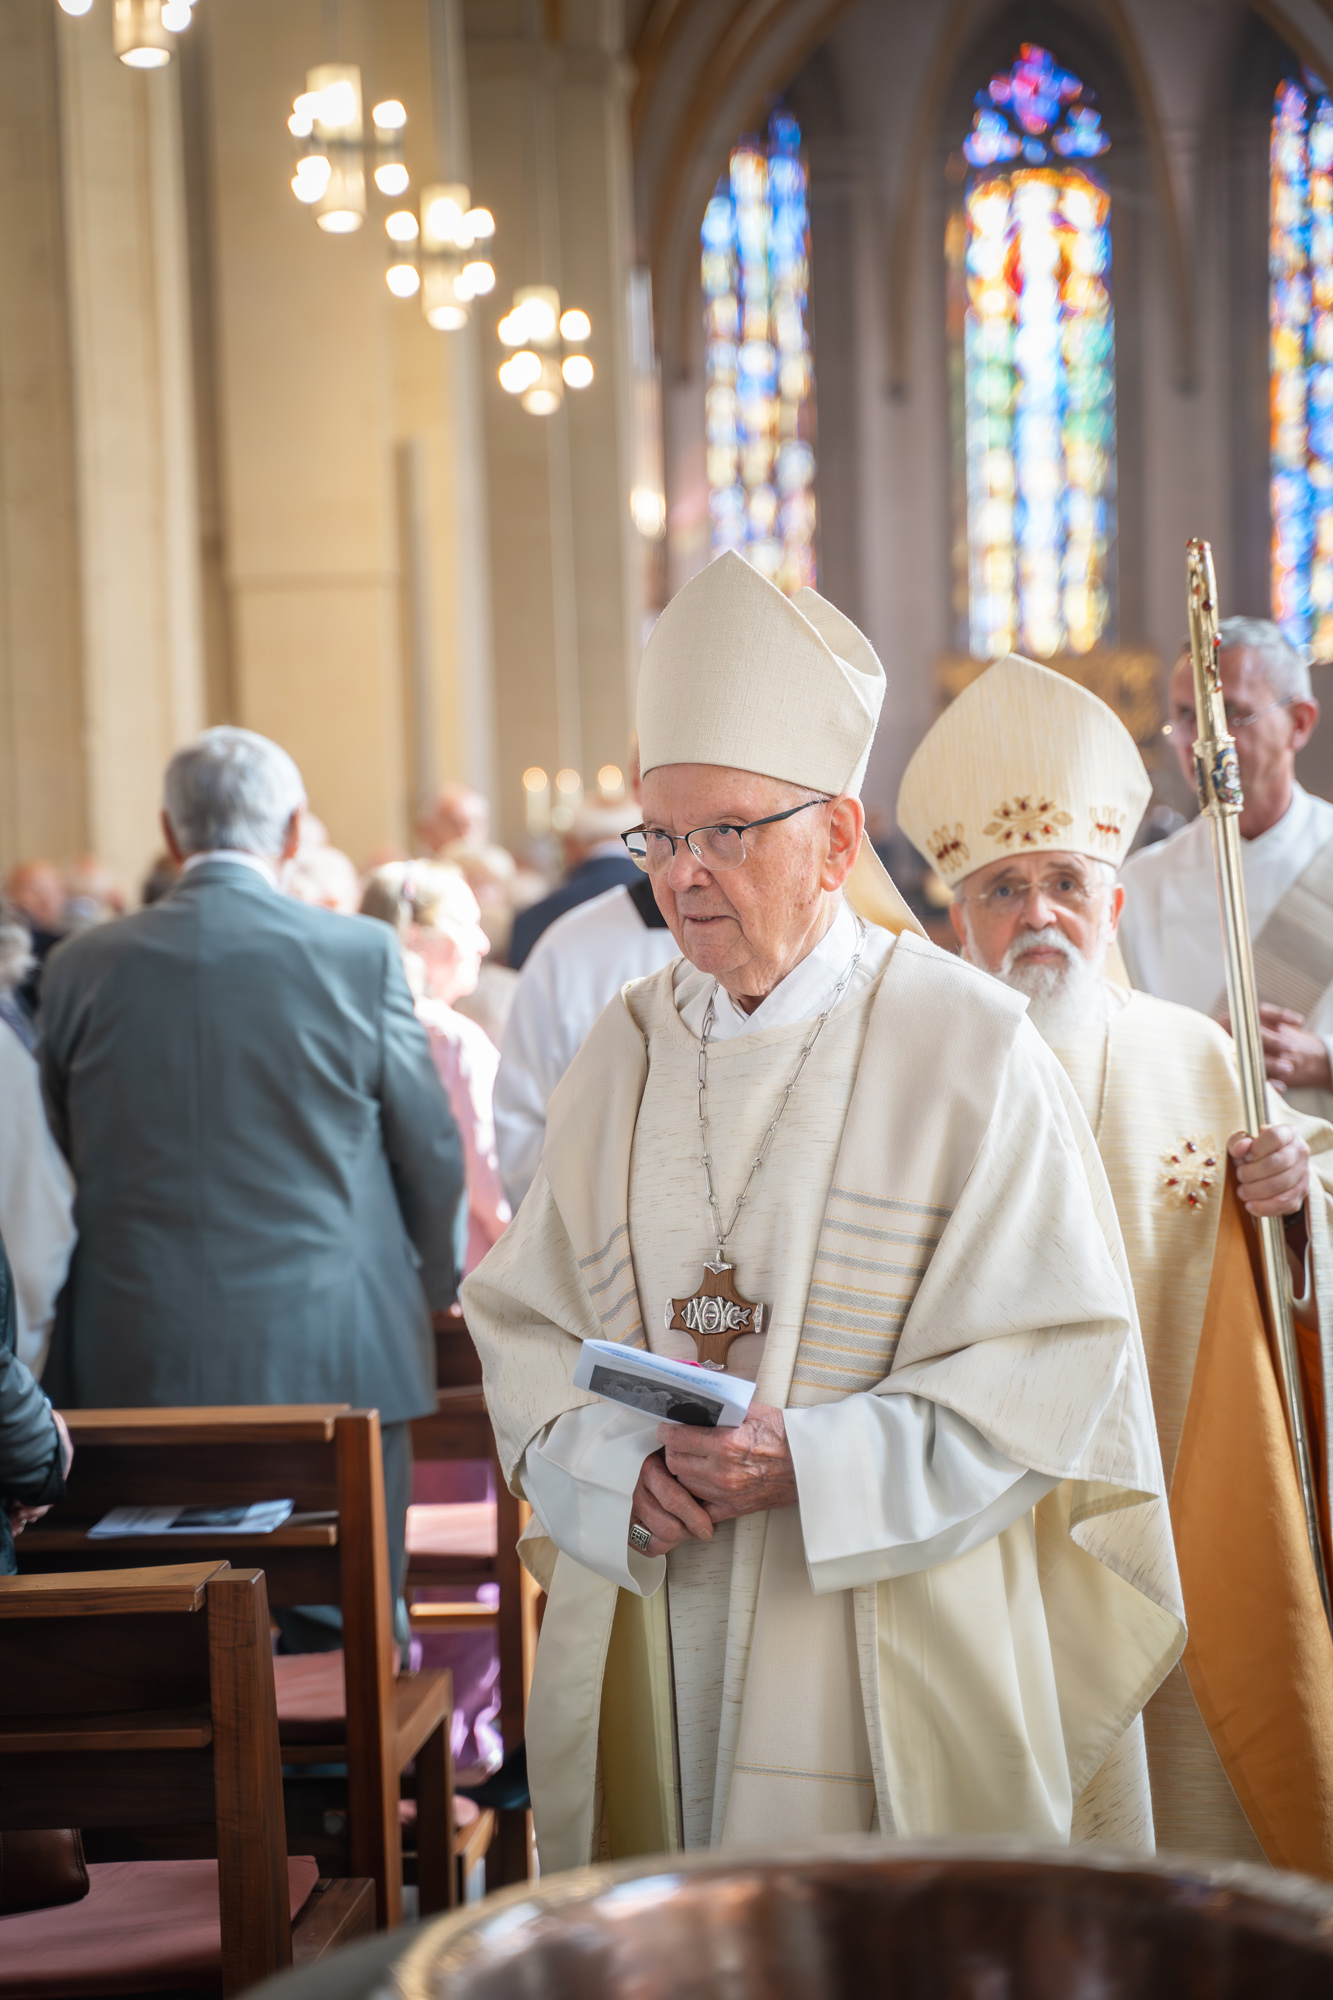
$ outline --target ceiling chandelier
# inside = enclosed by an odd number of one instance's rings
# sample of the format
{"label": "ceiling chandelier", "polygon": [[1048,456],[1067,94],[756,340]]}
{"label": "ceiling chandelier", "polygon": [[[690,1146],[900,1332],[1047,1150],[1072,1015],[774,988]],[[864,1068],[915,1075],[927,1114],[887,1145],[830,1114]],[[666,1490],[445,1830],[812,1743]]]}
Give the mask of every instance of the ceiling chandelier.
{"label": "ceiling chandelier", "polygon": [[[297,168],[291,184],[297,199],[312,209],[318,226],[331,235],[359,231],[367,216],[367,175],[385,200],[398,203],[409,190],[410,176],[402,154],[407,112],[396,98],[375,104],[370,114],[372,138],[365,135],[360,68],[354,64],[324,64],[307,72],[307,90],[296,98],[288,124],[297,146]],[[466,326],[472,300],[493,290],[494,269],[478,248],[494,237],[495,225],[489,210],[473,206],[469,189],[464,184],[431,184],[421,190],[418,207],[396,205],[383,220],[389,249],[385,283],[397,298],[420,296],[427,323],[443,332]]]}
{"label": "ceiling chandelier", "polygon": [[[172,37],[189,27],[195,0],[112,0],[112,37],[114,53],[130,67],[142,69],[161,68],[172,60]],[[95,0],[58,0],[62,10],[74,17],[88,15]]]}
{"label": "ceiling chandelier", "polygon": [[590,385],[594,375],[593,362],[583,350],[592,333],[590,316],[578,307],[562,310],[557,288],[546,285],[530,285],[515,291],[511,311],[496,328],[502,344],[515,350],[498,370],[501,386],[511,395],[519,396],[523,410],[538,416],[551,415],[561,407],[565,386],[578,391]]}

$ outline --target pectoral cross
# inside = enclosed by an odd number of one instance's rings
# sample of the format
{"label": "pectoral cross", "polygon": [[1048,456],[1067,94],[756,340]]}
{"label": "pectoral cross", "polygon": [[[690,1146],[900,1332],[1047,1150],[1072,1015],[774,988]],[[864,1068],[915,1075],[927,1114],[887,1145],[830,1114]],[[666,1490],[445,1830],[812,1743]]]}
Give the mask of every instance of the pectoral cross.
{"label": "pectoral cross", "polygon": [[704,1278],[698,1291],[690,1297],[666,1300],[665,1324],[668,1331],[688,1331],[694,1339],[698,1360],[705,1368],[723,1370],[731,1343],[743,1334],[763,1332],[766,1306],[746,1300],[736,1291],[733,1266],[724,1262],[706,1262]]}

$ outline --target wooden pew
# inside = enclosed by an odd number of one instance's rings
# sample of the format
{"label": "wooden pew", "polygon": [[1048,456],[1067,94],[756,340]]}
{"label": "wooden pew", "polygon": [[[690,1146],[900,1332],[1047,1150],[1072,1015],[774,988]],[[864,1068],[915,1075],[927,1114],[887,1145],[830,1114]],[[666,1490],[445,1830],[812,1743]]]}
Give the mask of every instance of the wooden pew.
{"label": "wooden pew", "polygon": [[[407,1591],[412,1624],[424,1629],[494,1623],[498,1629],[501,1705],[498,1725],[507,1756],[523,1740],[526,1706],[537,1637],[537,1590],[518,1558],[517,1544],[529,1510],[510,1493],[504,1479],[482,1390],[482,1367],[459,1307],[434,1315],[437,1373],[437,1413],[411,1423],[414,1460],[485,1460],[492,1464],[497,1497],[493,1533],[488,1526],[473,1539],[419,1531],[413,1516],[454,1511],[414,1509],[409,1513]],[[494,1887],[526,1880],[532,1872],[527,1812],[500,1812]],[[450,1584],[475,1587],[487,1582],[498,1584],[499,1608],[466,1604],[413,1604],[414,1589]],[[441,1546],[462,1540],[470,1546]]]}
{"label": "wooden pew", "polygon": [[[395,1675],[378,1413],[332,1405],[77,1411],[65,1412],[76,1453],[65,1502],[18,1539],[20,1572],[74,1570],[180,1560],[183,1554],[263,1564],[271,1605],[340,1605],[345,1628],[342,1654],[279,1657],[275,1664],[283,1763],[347,1765],[350,1873],[374,1879],[379,1923],[392,1926],[402,1918],[401,1773],[414,1760],[416,1771],[420,1906],[423,1914],[453,1906],[457,1891],[453,1850],[452,1687],[448,1672]],[[220,1505],[279,1498],[295,1500],[292,1519],[269,1535],[208,1534],[89,1540],[87,1530],[115,1505]]]}
{"label": "wooden pew", "polygon": [[[221,1918],[220,1990],[229,1996],[293,1963],[302,1963],[373,1929],[373,1885],[366,1879],[316,1884],[317,1867],[286,1855],[280,1758],[264,1572],[207,1561],[152,1568],[0,1578],[0,1830],[212,1822],[216,1862],[149,1862],[89,1869],[93,1887],[86,1900],[0,1920],[0,1996],[22,1982],[24,1953],[48,1967],[52,1953],[74,1949],[113,1993],[137,1970],[144,1985],[142,1957],[125,1966],[125,1904],[160,1909],[160,1924],[134,1924],[130,1952],[165,1949],[155,1930],[183,1939],[182,1911],[199,1912]],[[190,1960],[168,1980],[177,1963],[168,1956],[154,1983],[192,1984]]]}

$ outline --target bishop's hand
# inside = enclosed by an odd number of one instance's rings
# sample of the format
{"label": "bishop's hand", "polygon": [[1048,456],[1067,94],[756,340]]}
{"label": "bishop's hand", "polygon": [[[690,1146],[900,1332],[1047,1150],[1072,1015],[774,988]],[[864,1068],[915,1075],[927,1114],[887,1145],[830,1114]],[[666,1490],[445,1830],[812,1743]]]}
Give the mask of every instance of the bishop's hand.
{"label": "bishop's hand", "polygon": [[1235,1163],[1239,1198],[1251,1215],[1295,1215],[1305,1207],[1310,1186],[1309,1147],[1292,1126],[1265,1126],[1255,1138],[1239,1132],[1228,1141],[1228,1152]]}
{"label": "bishop's hand", "polygon": [[[639,1524],[650,1533],[650,1544],[638,1552],[649,1557],[662,1556],[689,1540],[712,1540],[713,1521],[709,1514],[667,1468],[665,1452],[659,1450],[643,1462],[631,1502],[631,1522]],[[659,1434],[668,1429],[675,1431],[682,1426],[661,1426]]]}
{"label": "bishop's hand", "polygon": [[[1327,1045],[1321,1037],[1305,1030],[1303,1014],[1270,1003],[1261,1003],[1260,1020],[1267,1079],[1281,1091],[1304,1089],[1333,1090],[1333,1070]],[[1231,1032],[1230,1018],[1224,1015],[1220,1023],[1226,1031]]]}
{"label": "bishop's hand", "polygon": [[706,1509],[712,1523],[748,1514],[798,1504],[798,1489],[781,1409],[752,1402],[744,1422],[733,1428],[706,1428],[664,1423],[658,1431],[669,1473]]}

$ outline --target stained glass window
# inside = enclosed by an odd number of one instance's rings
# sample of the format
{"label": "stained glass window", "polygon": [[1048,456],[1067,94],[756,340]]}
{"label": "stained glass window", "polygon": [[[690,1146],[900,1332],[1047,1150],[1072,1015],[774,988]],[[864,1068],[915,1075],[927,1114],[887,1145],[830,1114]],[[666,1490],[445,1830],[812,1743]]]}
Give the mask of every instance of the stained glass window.
{"label": "stained glass window", "polygon": [[962,150],[966,166],[961,212],[952,219],[946,241],[961,338],[961,419],[964,438],[968,646],[975,656],[991,659],[1012,649],[1045,658],[1064,652],[1081,653],[1115,636],[1115,437],[1114,326],[1110,287],[1110,195],[1095,162],[1109,147],[1092,92],[1043,48],[1024,43],[1013,66],[978,93],[972,126]]}
{"label": "stained glass window", "polygon": [[1333,653],[1333,107],[1323,85],[1307,71],[1300,82],[1288,80],[1278,85],[1272,122],[1270,168],[1270,345],[1272,572],[1273,616],[1296,646],[1311,645],[1320,657]]}
{"label": "stained glass window", "polygon": [[733,148],[728,170],[708,205],[702,228],[702,269],[706,346],[706,446],[712,552],[735,549],[788,594],[815,583],[814,386],[807,320],[810,252],[806,172],[799,125],[780,107],[770,119],[766,140],[745,137]]}

